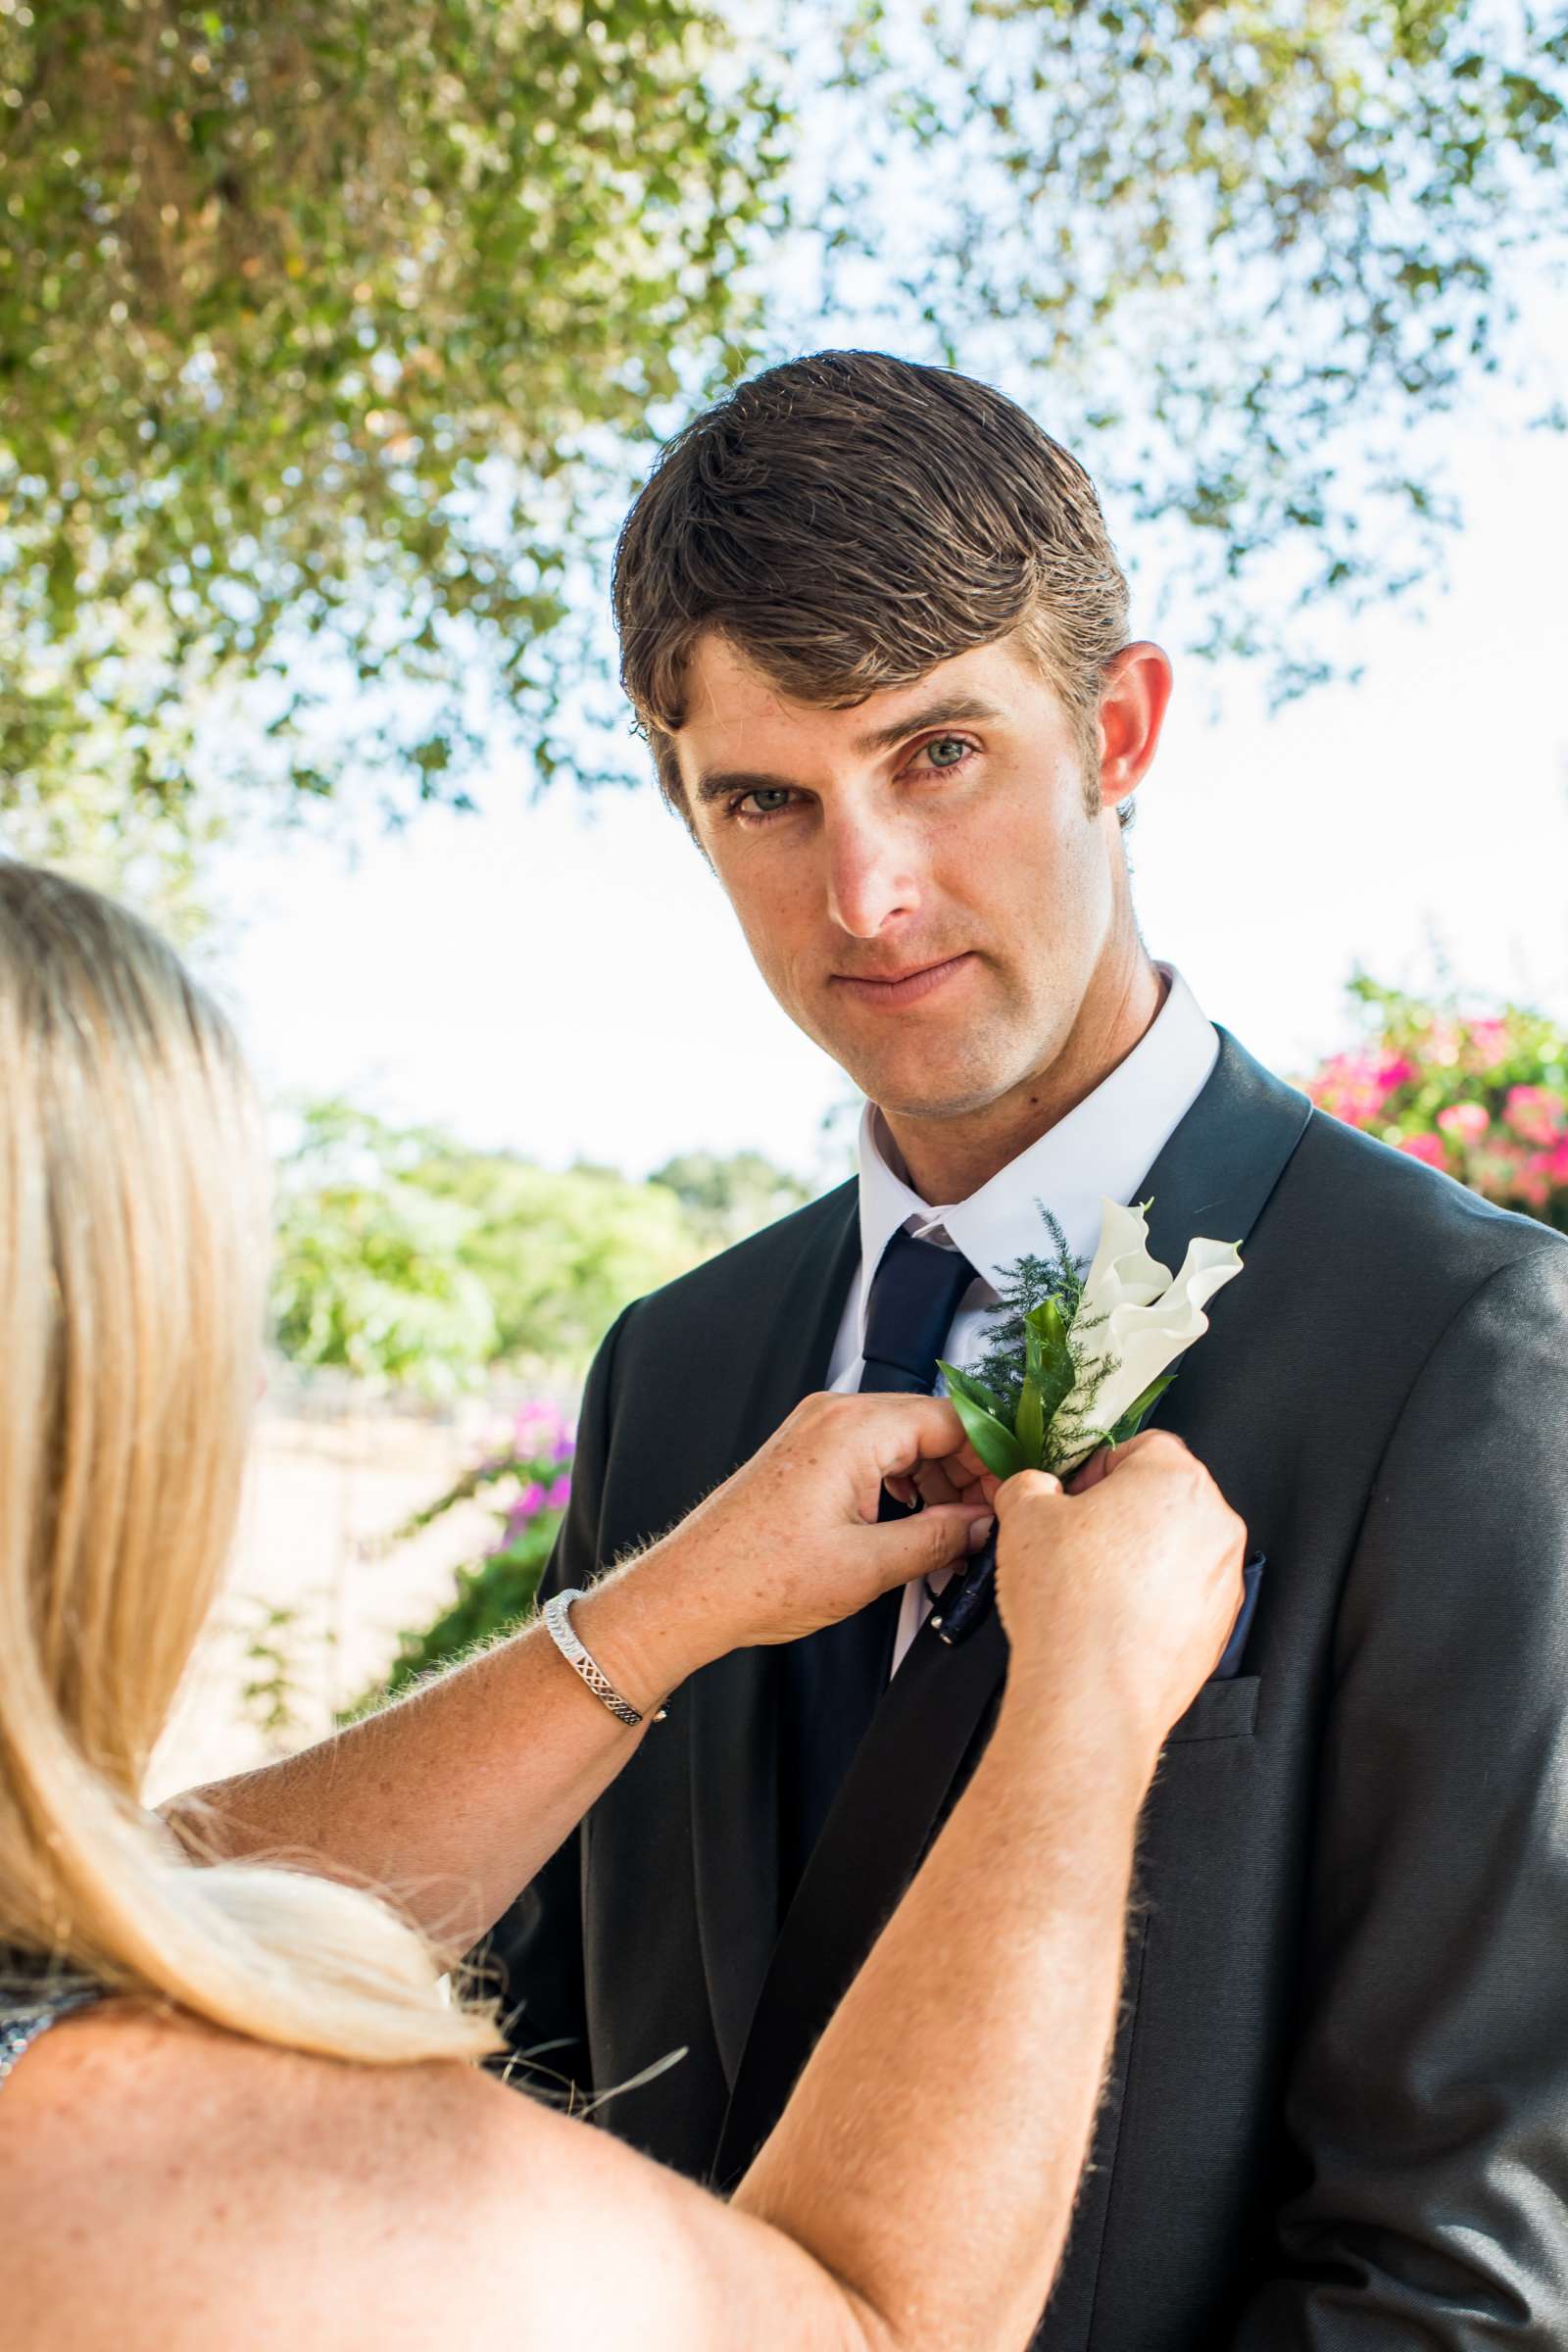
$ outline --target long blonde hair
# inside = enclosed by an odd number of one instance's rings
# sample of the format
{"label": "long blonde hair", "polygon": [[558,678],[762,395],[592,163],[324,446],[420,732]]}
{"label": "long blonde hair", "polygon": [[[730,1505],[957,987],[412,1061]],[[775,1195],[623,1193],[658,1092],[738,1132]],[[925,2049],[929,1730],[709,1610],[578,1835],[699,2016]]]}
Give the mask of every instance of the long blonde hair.
{"label": "long blonde hair", "polygon": [[158,936],[109,901],[55,874],[0,860],[0,1946],[275,2043],[369,2063],[478,2056],[499,2046],[492,2012],[450,2000],[423,1939],[376,1896],[292,1868],[192,1862],[139,1796],[144,1773],[220,1581],[234,1527],[257,1380],[269,1249],[267,1169],[255,1101],[229,1025]]}

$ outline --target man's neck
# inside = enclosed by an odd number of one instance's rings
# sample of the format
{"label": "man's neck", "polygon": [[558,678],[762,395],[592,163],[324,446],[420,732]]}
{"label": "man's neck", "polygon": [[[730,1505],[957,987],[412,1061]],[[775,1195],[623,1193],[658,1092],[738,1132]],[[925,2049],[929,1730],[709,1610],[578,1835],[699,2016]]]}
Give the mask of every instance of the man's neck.
{"label": "man's neck", "polygon": [[1064,1047],[1046,1067],[983,1108],[947,1120],[923,1120],[882,1112],[886,1127],[901,1157],[906,1181],[925,1202],[936,1207],[966,1200],[1091,1095],[1130,1054],[1148,1032],[1169,994],[1169,981],[1142,952],[1115,997],[1097,1004],[1088,1001]]}

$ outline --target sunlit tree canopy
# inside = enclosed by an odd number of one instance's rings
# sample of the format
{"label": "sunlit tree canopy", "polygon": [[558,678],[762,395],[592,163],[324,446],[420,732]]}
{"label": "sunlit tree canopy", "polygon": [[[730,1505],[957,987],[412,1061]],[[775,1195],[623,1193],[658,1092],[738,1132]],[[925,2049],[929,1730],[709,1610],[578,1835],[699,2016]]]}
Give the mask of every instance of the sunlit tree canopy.
{"label": "sunlit tree canopy", "polygon": [[[549,762],[554,697],[540,642],[562,617],[571,518],[596,453],[726,360],[735,265],[772,175],[772,109],[741,81],[722,99],[706,78],[721,33],[707,10],[686,0],[327,0],[301,11],[243,0],[206,9],[172,0],[4,0],[0,27],[0,712],[10,789],[38,797],[110,713],[128,790],[179,793],[195,721],[237,681],[273,680],[264,741],[288,781],[326,792],[351,761],[427,797],[458,792],[475,754],[510,717]],[[323,753],[312,706],[347,682],[355,700],[350,737]]]}

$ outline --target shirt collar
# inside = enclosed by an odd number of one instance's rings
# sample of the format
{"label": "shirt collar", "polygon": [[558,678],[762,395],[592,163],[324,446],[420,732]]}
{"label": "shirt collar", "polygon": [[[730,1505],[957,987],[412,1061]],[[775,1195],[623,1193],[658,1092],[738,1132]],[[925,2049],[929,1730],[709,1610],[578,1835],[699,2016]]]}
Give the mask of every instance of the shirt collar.
{"label": "shirt collar", "polygon": [[1218,1055],[1218,1036],[1178,970],[1157,964],[1170,984],[1164,1004],[1141,1041],[1091,1094],[965,1201],[934,1206],[923,1201],[905,1179],[879,1110],[866,1104],[858,1137],[860,1261],[859,1307],[861,1331],[870,1283],[889,1240],[903,1227],[924,1235],[937,1228],[967,1256],[994,1293],[994,1273],[1029,1250],[1048,1254],[1038,1202],[1058,1218],[1073,1255],[1089,1259],[1098,1244],[1103,1199],[1126,1204],[1205,1083]]}

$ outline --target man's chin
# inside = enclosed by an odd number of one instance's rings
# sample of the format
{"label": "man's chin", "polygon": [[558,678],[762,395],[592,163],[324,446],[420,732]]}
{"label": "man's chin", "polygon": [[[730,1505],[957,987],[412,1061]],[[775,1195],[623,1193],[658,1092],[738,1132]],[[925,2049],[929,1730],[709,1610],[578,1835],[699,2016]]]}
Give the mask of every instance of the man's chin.
{"label": "man's chin", "polygon": [[913,1121],[945,1122],[985,1111],[1013,1090],[1018,1081],[1017,1073],[1001,1074],[969,1066],[946,1071],[877,1070],[850,1071],[863,1094],[889,1117]]}
{"label": "man's chin", "polygon": [[870,1037],[859,1024],[826,1023],[809,1031],[863,1095],[891,1117],[937,1122],[962,1118],[988,1109],[1027,1080],[1040,1061],[1038,1041],[1021,1025],[994,1018],[971,1018],[966,1021],[910,1020],[898,1035],[887,1029]]}
{"label": "man's chin", "polygon": [[939,1123],[973,1115],[988,1109],[1010,1090],[1005,1087],[989,1087],[982,1090],[936,1094],[926,1093],[913,1097],[889,1090],[871,1093],[869,1098],[887,1116],[897,1119]]}

